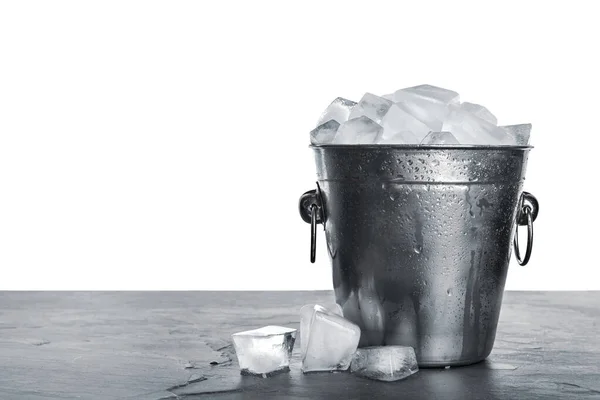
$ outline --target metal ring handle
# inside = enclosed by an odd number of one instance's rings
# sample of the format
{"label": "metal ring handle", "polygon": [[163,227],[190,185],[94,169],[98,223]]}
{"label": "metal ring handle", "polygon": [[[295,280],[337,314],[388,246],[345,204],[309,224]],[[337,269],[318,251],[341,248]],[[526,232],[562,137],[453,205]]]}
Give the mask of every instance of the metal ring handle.
{"label": "metal ring handle", "polygon": [[519,224],[517,224],[515,233],[514,242],[515,254],[519,265],[523,266],[527,264],[530,258],[532,250],[533,242],[533,222],[532,209],[528,204],[523,207],[523,213],[527,220],[527,231],[528,229],[527,245],[524,258],[522,260],[520,254],[519,245],[518,234],[519,236],[518,230]]}
{"label": "metal ring handle", "polygon": [[319,184],[317,181],[317,189],[306,192],[300,197],[299,206],[299,211],[301,216],[304,221],[311,224],[311,244],[310,257],[311,263],[314,263],[316,258],[316,244],[317,224],[322,224],[325,229],[325,216],[322,197]]}
{"label": "metal ring handle", "polygon": [[523,191],[519,201],[517,221],[518,224],[523,226],[527,225],[527,217],[524,213],[524,207],[527,206],[531,207],[532,220],[535,221],[537,217],[539,210],[539,203],[537,199],[531,193]]}
{"label": "metal ring handle", "polygon": [[316,205],[319,209],[316,217],[317,219],[317,223],[324,223],[324,217],[322,197],[320,189],[318,182],[317,183],[317,188],[306,192],[300,197],[299,204],[299,211],[302,219],[307,223],[311,223],[311,206]]}
{"label": "metal ring handle", "polygon": [[316,245],[317,225],[317,221],[318,207],[314,204],[310,207],[311,217],[311,240],[310,255],[310,259],[311,263],[314,263],[316,258]]}

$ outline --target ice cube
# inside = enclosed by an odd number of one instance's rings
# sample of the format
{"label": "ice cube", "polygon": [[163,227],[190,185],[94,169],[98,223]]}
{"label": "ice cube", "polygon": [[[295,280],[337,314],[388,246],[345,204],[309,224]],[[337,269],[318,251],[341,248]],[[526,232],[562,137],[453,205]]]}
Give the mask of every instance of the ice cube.
{"label": "ice cube", "polygon": [[402,131],[389,135],[386,139],[381,138],[375,143],[380,144],[399,145],[410,144],[414,144],[414,136],[412,132],[408,131]]}
{"label": "ice cube", "polygon": [[385,141],[398,134],[398,132],[404,132],[402,139],[404,143],[413,144],[417,144],[421,142],[426,135],[430,132],[430,128],[410,113],[407,110],[403,104],[399,103],[391,106],[382,121],[383,132],[379,141],[380,142]]}
{"label": "ice cube", "polygon": [[357,325],[340,316],[331,313],[315,310],[310,325],[307,344],[305,353],[302,359],[302,372],[348,370],[352,355],[356,350],[360,339],[361,330]]}
{"label": "ice cube", "polygon": [[310,132],[310,136],[311,144],[317,145],[330,143],[334,138],[340,125],[338,121],[334,120],[330,120],[320,125],[312,131]]}
{"label": "ice cube", "polygon": [[327,107],[320,117],[318,121],[317,126],[324,124],[328,121],[332,120],[336,121],[341,124],[349,119],[350,112],[357,103],[353,101],[340,97],[338,97]]}
{"label": "ice cube", "polygon": [[410,101],[406,101],[395,103],[403,106],[401,107],[427,126],[429,131],[440,131],[444,121],[448,113],[448,106],[445,104],[440,104],[418,99]]}
{"label": "ice cube", "polygon": [[456,138],[449,132],[430,132],[423,140],[420,144],[425,145],[445,145],[460,144]]}
{"label": "ice cube", "polygon": [[354,353],[351,364],[351,372],[357,375],[368,378],[383,381],[396,381],[410,376],[418,371],[418,366],[415,353],[413,347],[401,346],[378,346],[370,347],[360,348]]}
{"label": "ice cube", "polygon": [[334,144],[371,144],[375,143],[382,133],[383,129],[381,126],[366,116],[359,116],[361,117],[351,119],[343,123],[339,128],[332,142]]}
{"label": "ice cube", "polygon": [[429,85],[421,85],[419,86],[397,90],[394,94],[394,102],[402,104],[403,108],[409,113],[428,126],[430,131],[440,131],[443,123],[448,113],[448,108],[450,104],[458,104],[459,100],[458,93],[448,90]]}
{"label": "ice cube", "polygon": [[383,98],[370,93],[365,93],[365,94],[356,106],[352,110],[349,116],[349,119],[365,116],[378,123],[380,123],[382,119],[392,105],[392,101]]}
{"label": "ice cube", "polygon": [[304,305],[300,310],[301,319],[300,322],[300,337],[301,355],[304,356],[308,342],[309,338],[310,328],[312,321],[313,316],[316,311],[338,315],[342,317],[343,313],[341,307],[337,304],[331,309],[327,309],[320,305]]}
{"label": "ice cube", "polygon": [[491,123],[492,124],[497,125],[497,119],[486,107],[476,104],[467,102],[463,102],[460,106],[462,109],[473,114],[478,117]]}
{"label": "ice cube", "polygon": [[503,129],[468,112],[457,106],[451,105],[447,119],[445,120],[441,131],[451,132],[460,144],[473,145],[508,145],[513,144],[511,136]]}
{"label": "ice cube", "polygon": [[451,90],[446,89],[426,84],[398,90],[394,93],[394,101],[396,102],[405,100],[404,96],[408,96],[406,99],[420,98],[426,100],[447,104],[454,104],[458,105],[460,102],[460,98],[458,93]]}
{"label": "ice cube", "polygon": [[387,100],[393,101],[394,94],[392,92],[391,94],[387,94],[380,96],[383,98]]}
{"label": "ice cube", "polygon": [[518,145],[528,145],[532,126],[531,124],[520,124],[518,125],[514,125],[504,126],[500,127],[511,136],[513,141],[513,144]]}
{"label": "ice cube", "polygon": [[261,328],[237,333],[232,335],[234,347],[242,374],[259,375],[266,377],[281,372],[289,371],[289,364],[296,336],[296,329],[278,326],[266,326]]}

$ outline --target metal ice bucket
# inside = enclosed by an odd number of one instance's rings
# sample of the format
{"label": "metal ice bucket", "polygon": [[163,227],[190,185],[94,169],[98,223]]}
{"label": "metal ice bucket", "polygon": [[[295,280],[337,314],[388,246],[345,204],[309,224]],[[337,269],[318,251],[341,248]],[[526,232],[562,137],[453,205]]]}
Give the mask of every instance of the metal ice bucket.
{"label": "metal ice bucket", "polygon": [[[300,200],[300,214],[311,225],[311,262],[315,254],[317,224],[323,224],[332,267],[336,301],[343,309],[344,315],[362,328],[361,346],[402,344],[414,347],[420,366],[466,365],[483,360],[490,354],[493,346],[513,240],[519,262],[524,265],[531,254],[533,223],[538,213],[538,203],[532,195],[522,191],[529,146],[412,146],[324,145],[314,147],[318,178],[317,189],[305,193]],[[521,260],[515,233],[517,224],[528,226],[527,250]]]}

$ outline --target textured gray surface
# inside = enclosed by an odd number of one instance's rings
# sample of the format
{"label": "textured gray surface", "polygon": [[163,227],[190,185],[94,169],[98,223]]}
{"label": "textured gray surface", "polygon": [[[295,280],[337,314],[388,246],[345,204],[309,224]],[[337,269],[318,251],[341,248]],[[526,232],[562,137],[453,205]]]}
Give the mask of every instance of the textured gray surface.
{"label": "textured gray surface", "polygon": [[332,304],[333,292],[0,292],[0,399],[167,399],[310,398],[321,399],[380,398],[485,399],[600,398],[600,292],[506,292],[494,350],[486,362],[467,367],[423,370],[403,381],[388,383],[371,381],[343,373],[318,373],[303,375],[299,369],[299,343],[295,348],[291,372],[266,379],[240,376],[230,344],[229,335],[234,332],[270,324],[299,327],[299,308],[306,303]]}

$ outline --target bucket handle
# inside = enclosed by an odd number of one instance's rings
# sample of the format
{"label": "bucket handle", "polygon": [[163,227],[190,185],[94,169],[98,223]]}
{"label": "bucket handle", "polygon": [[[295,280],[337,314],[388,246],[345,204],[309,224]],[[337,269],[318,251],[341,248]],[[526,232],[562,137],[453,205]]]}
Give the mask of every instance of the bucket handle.
{"label": "bucket handle", "polygon": [[299,211],[301,216],[304,221],[311,224],[311,238],[310,259],[311,263],[314,263],[316,258],[316,246],[317,224],[324,223],[324,211],[320,188],[317,181],[317,189],[305,192],[300,198],[299,203]]}
{"label": "bucket handle", "polygon": [[[515,249],[515,254],[519,265],[524,266],[528,263],[531,255],[533,243],[533,223],[537,217],[539,210],[539,204],[536,198],[531,194],[527,192],[523,192],[520,198],[518,208],[516,221],[517,223],[515,235],[513,244]],[[528,235],[527,236],[527,245],[524,257],[522,259],[520,253],[518,235],[519,235],[518,228],[520,226],[526,226],[527,226]]]}

